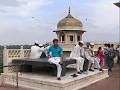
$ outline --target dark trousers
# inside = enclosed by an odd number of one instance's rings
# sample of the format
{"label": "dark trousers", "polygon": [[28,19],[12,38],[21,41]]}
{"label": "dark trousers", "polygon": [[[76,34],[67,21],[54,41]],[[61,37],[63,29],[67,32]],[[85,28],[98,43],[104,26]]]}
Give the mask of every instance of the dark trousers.
{"label": "dark trousers", "polygon": [[120,56],[118,56],[117,63],[120,64]]}
{"label": "dark trousers", "polygon": [[85,57],[85,59],[83,67],[83,71],[87,71],[89,66],[89,59],[88,61]]}
{"label": "dark trousers", "polygon": [[108,64],[107,65],[108,55],[104,55],[104,62],[106,67]]}
{"label": "dark trousers", "polygon": [[111,57],[112,61],[112,67],[114,67],[114,57]]}
{"label": "dark trousers", "polygon": [[107,60],[107,65],[109,69],[113,69],[112,68],[114,65],[114,58],[112,57],[108,57]]}

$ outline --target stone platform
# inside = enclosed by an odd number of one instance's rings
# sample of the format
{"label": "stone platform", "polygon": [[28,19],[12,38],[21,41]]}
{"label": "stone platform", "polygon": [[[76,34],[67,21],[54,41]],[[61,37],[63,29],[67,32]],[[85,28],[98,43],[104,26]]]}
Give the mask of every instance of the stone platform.
{"label": "stone platform", "polygon": [[[67,71],[67,75],[63,77],[61,81],[56,80],[56,77],[54,77],[50,74],[52,73],[44,72],[37,72],[27,73],[23,73],[19,74],[19,86],[29,88],[35,90],[77,90],[81,88],[85,87],[91,84],[101,80],[108,77],[108,71],[106,70],[103,71],[105,72],[101,72],[97,70],[94,71],[96,72],[90,72],[87,74],[79,74],[78,77],[72,78],[74,77],[71,77],[72,74],[76,72],[76,70],[72,68],[69,68]],[[5,84],[16,85],[16,73],[4,73],[2,75],[4,85]]]}

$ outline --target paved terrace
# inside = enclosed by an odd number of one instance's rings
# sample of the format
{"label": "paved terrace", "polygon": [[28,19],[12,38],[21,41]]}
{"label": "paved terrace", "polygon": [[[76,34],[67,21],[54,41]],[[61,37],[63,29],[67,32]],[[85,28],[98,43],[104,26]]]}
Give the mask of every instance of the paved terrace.
{"label": "paved terrace", "polygon": [[[81,89],[82,90],[120,90],[120,65],[117,65],[116,63],[115,67],[114,67],[112,72],[109,72],[110,77],[100,81],[89,86],[85,88]],[[0,90],[31,90],[29,89],[21,88],[17,88],[13,86],[6,85],[2,85],[4,86],[0,87]]]}

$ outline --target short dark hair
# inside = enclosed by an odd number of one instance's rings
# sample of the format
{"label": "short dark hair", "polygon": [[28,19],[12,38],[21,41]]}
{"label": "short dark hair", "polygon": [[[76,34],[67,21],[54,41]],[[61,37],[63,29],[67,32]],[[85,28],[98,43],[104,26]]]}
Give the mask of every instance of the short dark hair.
{"label": "short dark hair", "polygon": [[104,44],[104,46],[108,46],[108,44]]}
{"label": "short dark hair", "polygon": [[56,40],[58,43],[58,39],[53,39],[53,44]]}
{"label": "short dark hair", "polygon": [[101,50],[102,48],[103,47],[99,47],[98,50]]}
{"label": "short dark hair", "polygon": [[83,43],[79,42],[78,42],[79,45]]}
{"label": "short dark hair", "polygon": [[107,44],[108,48],[110,48],[110,44]]}
{"label": "short dark hair", "polygon": [[115,44],[111,44],[111,47],[115,46],[113,45]]}
{"label": "short dark hair", "polygon": [[90,42],[85,43],[90,45]]}
{"label": "short dark hair", "polygon": [[35,43],[36,46],[39,46],[39,44]]}

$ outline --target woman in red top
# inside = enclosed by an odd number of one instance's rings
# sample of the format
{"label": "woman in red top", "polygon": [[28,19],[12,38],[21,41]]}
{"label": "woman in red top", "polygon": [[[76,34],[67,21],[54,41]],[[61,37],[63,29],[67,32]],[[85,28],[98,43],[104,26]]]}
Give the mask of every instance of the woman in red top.
{"label": "woman in red top", "polygon": [[99,63],[102,67],[103,61],[103,52],[101,47],[98,48],[97,56],[100,60],[100,63]]}

